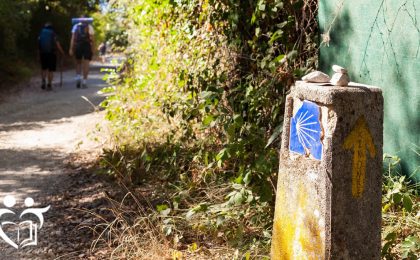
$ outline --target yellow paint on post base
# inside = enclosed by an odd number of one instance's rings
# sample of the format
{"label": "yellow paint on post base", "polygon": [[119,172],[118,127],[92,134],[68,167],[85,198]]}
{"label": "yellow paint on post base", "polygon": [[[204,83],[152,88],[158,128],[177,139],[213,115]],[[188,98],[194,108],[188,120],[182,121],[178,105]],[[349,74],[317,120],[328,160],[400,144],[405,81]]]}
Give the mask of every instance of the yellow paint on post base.
{"label": "yellow paint on post base", "polygon": [[364,116],[361,116],[356,122],[356,123],[349,135],[345,138],[343,146],[344,149],[348,150],[353,149],[352,176],[352,194],[355,198],[359,198],[362,196],[364,189],[366,170],[366,149],[368,150],[371,158],[376,157],[376,151],[369,128],[367,126]]}
{"label": "yellow paint on post base", "polygon": [[282,205],[293,205],[293,202],[287,200],[285,187],[280,187],[277,192],[276,209],[276,214],[274,220],[274,228],[273,233],[271,259],[274,260],[313,260],[324,259],[325,241],[325,236],[323,223],[320,219],[320,215],[315,203],[310,202],[304,186],[300,183],[298,190],[296,208],[291,210],[283,209]]}

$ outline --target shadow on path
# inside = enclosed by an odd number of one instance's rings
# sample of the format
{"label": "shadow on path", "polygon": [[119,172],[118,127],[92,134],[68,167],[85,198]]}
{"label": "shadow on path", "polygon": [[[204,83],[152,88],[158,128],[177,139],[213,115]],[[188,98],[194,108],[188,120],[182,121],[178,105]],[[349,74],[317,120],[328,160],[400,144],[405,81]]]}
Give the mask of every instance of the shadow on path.
{"label": "shadow on path", "polygon": [[[23,199],[31,196],[35,202],[34,207],[44,207],[51,204],[51,209],[45,215],[45,226],[39,232],[39,238],[38,245],[17,250],[0,239],[0,259],[53,259],[59,255],[70,254],[63,259],[77,258],[79,252],[89,252],[92,234],[86,231],[77,228],[92,221],[89,216],[74,208],[97,208],[103,201],[100,195],[101,182],[94,176],[82,172],[81,168],[74,169],[69,166],[74,154],[88,154],[91,161],[100,150],[100,145],[87,137],[103,121],[103,113],[99,112],[96,106],[106,97],[98,91],[107,86],[103,78],[104,74],[100,70],[100,63],[92,64],[87,88],[77,89],[74,78],[74,71],[67,71],[63,73],[63,85],[59,87],[59,73],[56,73],[52,91],[45,91],[40,88],[39,79],[33,79],[31,84],[16,95],[7,97],[0,107],[0,209],[5,207],[2,199],[7,195],[13,195],[17,200],[16,205],[10,209],[20,212],[24,207]],[[22,220],[16,217],[16,223]],[[3,220],[1,217],[0,222],[0,228]]]}

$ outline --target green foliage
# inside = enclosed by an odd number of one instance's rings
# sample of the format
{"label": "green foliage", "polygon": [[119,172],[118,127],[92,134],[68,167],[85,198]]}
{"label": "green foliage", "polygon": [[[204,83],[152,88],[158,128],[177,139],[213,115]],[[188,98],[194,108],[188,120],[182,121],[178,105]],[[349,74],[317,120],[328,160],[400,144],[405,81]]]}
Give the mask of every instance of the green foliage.
{"label": "green foliage", "polygon": [[98,43],[103,42],[107,42],[109,46],[111,46],[113,51],[117,51],[122,49],[126,47],[128,43],[127,40],[128,37],[124,28],[124,19],[119,19],[122,14],[117,10],[110,9],[104,12],[97,12],[91,15],[94,19],[95,36]]}
{"label": "green foliage", "polygon": [[[118,153],[111,151],[105,152],[103,162],[107,172],[116,175],[122,182],[135,182],[149,175],[165,180],[173,195],[169,215],[184,213],[190,227],[198,233],[213,234],[238,245],[253,243],[254,238],[267,244],[271,233],[264,229],[271,227],[275,180],[278,164],[278,142],[282,127],[284,96],[295,79],[316,66],[316,22],[315,17],[317,2],[310,0],[294,2],[279,0],[270,1],[158,0],[123,0],[114,3],[111,8],[115,10],[127,34],[129,43],[126,51],[128,59],[123,69],[122,77],[114,81],[114,87],[107,89],[113,94],[102,104],[113,127]],[[173,221],[168,221],[169,228],[164,232],[173,234]],[[130,160],[122,160],[129,154]],[[248,236],[244,236],[244,230],[248,230]],[[214,195],[205,196],[204,191]]]}
{"label": "green foliage", "polygon": [[382,210],[383,214],[383,241],[382,254],[385,259],[418,259],[420,256],[420,226],[419,217],[420,208],[419,185],[411,182],[407,176],[402,175],[399,168],[400,158],[384,154],[384,160],[386,167],[384,176],[383,193],[383,206]]}
{"label": "green foliage", "polygon": [[24,1],[4,0],[0,2],[0,53],[16,53],[16,46],[18,42],[19,38],[26,36],[29,30],[29,20],[31,16],[29,8],[29,3]]}
{"label": "green foliage", "polygon": [[[282,126],[284,96],[293,81],[316,66],[316,1],[290,1],[187,0],[122,0],[114,3],[113,8],[118,11],[113,19],[118,20],[129,37],[126,53],[128,58],[121,71],[121,76],[111,75],[113,86],[104,90],[112,94],[103,103],[114,132],[115,149],[105,151],[102,162],[103,170],[126,184],[143,184],[149,181],[161,183],[164,191],[156,208],[156,213],[162,221],[162,233],[186,244],[210,238],[238,247],[249,256],[251,249],[262,248],[262,254],[267,254],[271,235],[275,180],[278,162],[277,153]],[[412,259],[418,258],[419,210],[418,187],[398,173],[398,158],[391,158],[385,176],[383,190],[383,256],[387,259],[403,258]]]}

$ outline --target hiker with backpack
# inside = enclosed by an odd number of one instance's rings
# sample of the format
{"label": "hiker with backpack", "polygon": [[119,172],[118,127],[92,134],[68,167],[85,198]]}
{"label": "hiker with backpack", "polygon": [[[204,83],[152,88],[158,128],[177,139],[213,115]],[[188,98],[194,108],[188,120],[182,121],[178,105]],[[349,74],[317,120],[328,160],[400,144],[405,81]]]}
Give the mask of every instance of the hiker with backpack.
{"label": "hiker with backpack", "polygon": [[[94,31],[92,25],[89,23],[93,20],[90,18],[83,18],[72,19],[76,21],[72,29],[72,35],[70,44],[70,48],[69,52],[70,56],[75,56],[76,60],[76,84],[77,88],[81,87],[86,88],[87,86],[87,81],[89,70],[89,64],[92,58],[94,51]],[[83,74],[83,80],[81,75],[81,71]]]}
{"label": "hiker with backpack", "polygon": [[61,54],[61,55],[65,55],[63,50],[58,40],[51,23],[47,22],[42,29],[38,38],[39,52],[39,56],[41,64],[42,70],[41,74],[42,78],[42,83],[41,88],[43,89],[52,90],[53,73],[56,69],[57,58],[56,53],[57,48]]}
{"label": "hiker with backpack", "polygon": [[107,43],[106,42],[102,42],[99,46],[98,48],[99,54],[99,55],[101,58],[101,62],[104,63],[105,63],[106,59],[107,45]]}

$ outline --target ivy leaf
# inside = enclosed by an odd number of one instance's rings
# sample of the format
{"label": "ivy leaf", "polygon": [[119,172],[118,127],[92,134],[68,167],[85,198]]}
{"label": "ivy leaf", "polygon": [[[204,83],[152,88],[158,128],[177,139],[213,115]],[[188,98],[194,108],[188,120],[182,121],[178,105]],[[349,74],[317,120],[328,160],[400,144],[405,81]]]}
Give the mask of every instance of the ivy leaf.
{"label": "ivy leaf", "polygon": [[209,115],[205,117],[203,121],[203,125],[205,126],[209,126],[215,119],[212,115]]}
{"label": "ivy leaf", "polygon": [[400,193],[397,193],[393,194],[393,202],[396,204],[400,203],[402,198],[402,195]]}
{"label": "ivy leaf", "polygon": [[405,195],[403,197],[403,205],[404,209],[408,212],[411,212],[413,207],[413,202],[410,197],[411,196]]}

